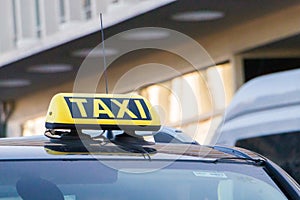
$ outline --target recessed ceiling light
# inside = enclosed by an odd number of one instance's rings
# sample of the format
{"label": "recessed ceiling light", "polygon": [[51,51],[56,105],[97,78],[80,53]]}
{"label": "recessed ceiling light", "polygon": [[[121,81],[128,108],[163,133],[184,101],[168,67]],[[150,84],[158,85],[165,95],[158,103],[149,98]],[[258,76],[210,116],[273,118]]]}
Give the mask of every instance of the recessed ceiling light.
{"label": "recessed ceiling light", "polygon": [[[103,57],[103,49],[101,48],[92,49],[86,48],[88,49],[83,49],[75,51],[71,54],[74,56],[81,57],[87,57],[92,58]],[[108,56],[112,56],[118,54],[118,50],[111,48],[105,48],[105,55]]]}
{"label": "recessed ceiling light", "polygon": [[47,64],[45,65],[38,65],[30,67],[27,71],[29,72],[38,73],[57,73],[70,71],[74,68],[70,65],[64,64]]}
{"label": "recessed ceiling light", "polygon": [[149,40],[162,39],[166,38],[171,34],[167,31],[157,30],[139,30],[135,31],[132,31],[124,33],[120,36],[122,39],[131,40]]}
{"label": "recessed ceiling light", "polygon": [[215,20],[224,17],[224,13],[219,11],[202,10],[200,11],[191,11],[179,13],[176,14],[171,17],[173,20],[185,22],[205,21]]}
{"label": "recessed ceiling light", "polygon": [[31,82],[29,80],[25,79],[4,79],[0,80],[0,87],[5,87],[9,88],[16,87],[21,87],[26,86],[31,84]]}

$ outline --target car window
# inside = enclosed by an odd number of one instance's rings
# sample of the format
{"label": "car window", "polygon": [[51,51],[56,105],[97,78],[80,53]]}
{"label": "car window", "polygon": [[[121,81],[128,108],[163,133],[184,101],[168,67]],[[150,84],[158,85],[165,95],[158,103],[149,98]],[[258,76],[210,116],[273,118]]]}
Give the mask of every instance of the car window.
{"label": "car window", "polygon": [[[151,199],[217,199],[221,200],[240,199],[272,199],[278,200],[287,199],[267,175],[262,167],[256,167],[251,165],[229,164],[211,164],[195,162],[188,162],[178,161],[168,165],[155,161],[144,160],[142,161],[106,161],[104,164],[96,160],[75,161],[67,160],[65,161],[32,161],[4,162],[0,167],[0,199],[41,199],[70,199],[74,200],[85,199]],[[156,168],[161,164],[168,166],[164,168]]]}
{"label": "car window", "polygon": [[284,133],[257,137],[238,140],[236,146],[248,149],[256,152],[267,157],[276,163],[280,166],[286,171],[300,184],[300,132],[292,132],[290,133]]}
{"label": "car window", "polygon": [[177,139],[175,138],[170,135],[167,135],[169,134],[163,132],[159,132],[159,133],[154,135],[154,138],[156,142],[169,143],[182,143]]}

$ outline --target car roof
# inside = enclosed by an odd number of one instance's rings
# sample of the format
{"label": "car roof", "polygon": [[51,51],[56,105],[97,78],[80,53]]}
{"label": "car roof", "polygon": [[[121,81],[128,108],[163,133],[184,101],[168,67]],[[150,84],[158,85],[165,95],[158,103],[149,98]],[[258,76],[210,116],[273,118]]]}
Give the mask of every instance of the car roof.
{"label": "car roof", "polygon": [[299,85],[300,69],[288,71],[261,76],[251,80],[242,86],[236,94],[226,111],[224,115],[223,122],[219,127],[216,136],[219,144],[234,145],[237,140],[246,138],[281,133],[286,133],[300,130],[300,124],[298,123],[300,119],[300,83]]}
{"label": "car roof", "polygon": [[300,102],[300,85],[295,83],[299,83],[300,69],[296,69],[282,72],[274,73],[267,75],[261,76],[253,79],[248,82],[241,87],[234,97],[226,112],[225,121],[230,120],[238,116],[249,113],[253,112],[257,112],[263,110],[271,109],[275,107],[281,107],[286,106]]}
{"label": "car roof", "polygon": [[[59,151],[56,149],[68,149],[65,147],[73,147],[78,150],[78,147],[83,147],[79,140],[66,143],[59,141],[54,141],[44,136],[28,136],[30,137],[4,138],[0,139],[0,160],[28,160],[51,159],[92,159],[96,158],[105,159],[107,158],[112,159],[145,159],[145,155],[140,152],[136,153],[124,150],[118,146],[111,143],[104,145],[99,145],[99,148],[91,153],[84,151]],[[162,160],[166,159],[187,160],[203,160],[212,161],[219,158],[230,158],[235,157],[237,158],[242,157],[254,159],[261,158],[256,154],[250,151],[238,148],[231,149],[231,148],[217,146],[213,147],[194,144],[184,144],[162,143],[157,143],[153,145],[145,145],[146,148],[156,149],[155,153],[150,153],[152,159]]]}

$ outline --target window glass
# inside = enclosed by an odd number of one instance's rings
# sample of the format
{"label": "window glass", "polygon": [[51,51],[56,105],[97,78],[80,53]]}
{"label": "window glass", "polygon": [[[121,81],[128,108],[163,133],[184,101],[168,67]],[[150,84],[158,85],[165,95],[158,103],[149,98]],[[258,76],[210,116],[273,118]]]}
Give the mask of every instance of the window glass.
{"label": "window glass", "polygon": [[35,0],[35,9],[36,25],[37,37],[40,38],[42,33],[41,17],[40,12],[40,4],[39,0]]}
{"label": "window glass", "polygon": [[[276,200],[287,199],[267,175],[262,168],[249,165],[221,164],[212,164],[180,162],[176,162],[165,168],[154,170],[160,163],[157,161],[148,162],[142,161],[107,161],[110,165],[114,165],[117,169],[113,169],[95,160],[85,161],[32,161],[4,162],[0,167],[0,199],[20,199],[20,195],[25,199],[85,199],[151,199],[224,199],[228,200],[235,199],[257,199]],[[147,172],[143,172],[146,168]]]}
{"label": "window glass", "polygon": [[66,21],[66,17],[65,4],[65,0],[59,0],[59,4],[60,18],[60,23],[65,23]]}
{"label": "window glass", "polygon": [[214,130],[215,131],[221,120],[219,119],[224,110],[231,100],[234,93],[232,64],[228,63],[225,63],[197,71],[191,72],[158,84],[154,84],[146,87],[140,90],[139,93],[150,101],[152,105],[157,105],[159,108],[159,114],[162,119],[162,124],[164,125],[176,127],[179,129],[183,129],[185,132],[192,133],[191,137],[195,138],[199,143],[203,144]]}
{"label": "window glass", "polygon": [[83,6],[85,17],[88,21],[89,18],[90,20],[92,16],[91,1],[91,0],[83,0]]}
{"label": "window glass", "polygon": [[27,120],[23,125],[22,135],[25,136],[39,135],[43,135],[45,130],[45,116],[41,116],[30,120]]}
{"label": "window glass", "polygon": [[13,12],[13,21],[14,37],[14,43],[16,47],[17,45],[17,43],[19,39],[18,36],[19,38],[18,34],[19,36],[18,30],[19,32],[18,28],[17,15],[17,9],[16,0],[12,0]]}
{"label": "window glass", "polygon": [[256,152],[260,154],[265,156],[280,166],[287,172],[299,183],[300,183],[300,142],[300,132],[293,132],[291,133],[287,133],[277,134],[265,136],[244,139],[237,141],[236,146],[242,147]]}

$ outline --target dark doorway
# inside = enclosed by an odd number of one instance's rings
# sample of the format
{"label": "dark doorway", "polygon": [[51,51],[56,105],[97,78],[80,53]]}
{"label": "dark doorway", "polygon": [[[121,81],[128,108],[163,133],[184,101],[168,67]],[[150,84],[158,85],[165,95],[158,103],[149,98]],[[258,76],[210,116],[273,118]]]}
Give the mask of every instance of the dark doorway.
{"label": "dark doorway", "polygon": [[245,59],[244,62],[244,68],[245,82],[246,82],[258,76],[264,75],[276,72],[299,68],[300,66],[300,58],[276,58],[272,59]]}

